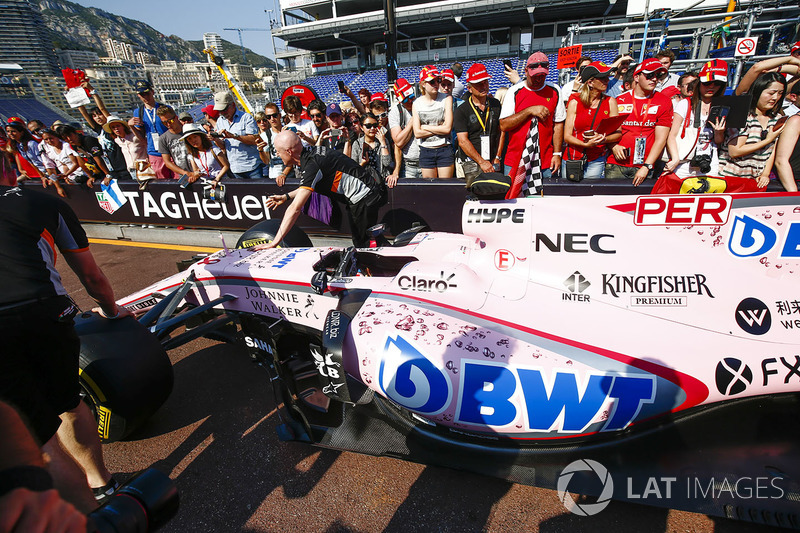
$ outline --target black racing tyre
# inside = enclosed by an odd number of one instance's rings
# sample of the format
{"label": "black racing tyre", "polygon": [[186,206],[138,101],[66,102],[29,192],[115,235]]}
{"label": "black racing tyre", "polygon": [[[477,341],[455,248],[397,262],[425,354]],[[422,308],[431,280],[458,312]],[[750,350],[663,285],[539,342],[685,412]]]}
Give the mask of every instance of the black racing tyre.
{"label": "black racing tyre", "polygon": [[157,338],[132,317],[116,320],[104,319],[93,313],[84,313],[76,318],[76,329],[81,341],[79,364],[79,381],[85,397],[98,422],[98,432],[102,442],[107,443],[123,439],[146,422],[166,400],[171,392],[174,378],[171,362]]}
{"label": "black racing tyre", "polygon": [[[280,226],[281,220],[277,219],[269,219],[256,224],[243,233],[236,244],[236,248],[246,248],[260,244],[271,242],[278,231]],[[280,246],[285,247],[313,247],[312,242],[302,229],[293,226],[281,242]]]}

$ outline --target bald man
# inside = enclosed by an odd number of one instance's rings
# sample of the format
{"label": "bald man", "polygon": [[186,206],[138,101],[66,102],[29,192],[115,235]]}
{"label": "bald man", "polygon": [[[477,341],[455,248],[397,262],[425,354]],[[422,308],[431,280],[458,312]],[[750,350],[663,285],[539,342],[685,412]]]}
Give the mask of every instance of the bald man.
{"label": "bald man", "polygon": [[267,206],[271,209],[286,202],[291,202],[287,208],[279,230],[272,242],[254,247],[258,250],[276,247],[295,223],[303,207],[313,192],[324,195],[345,204],[351,229],[353,242],[356,247],[369,247],[368,228],[376,224],[379,208],[386,203],[386,189],[384,184],[353,160],[342,153],[319,146],[304,147],[299,137],[290,130],[284,130],[274,137],[274,149],[285,165],[299,168],[301,177],[300,186],[295,190],[287,194],[270,196],[267,201]]}

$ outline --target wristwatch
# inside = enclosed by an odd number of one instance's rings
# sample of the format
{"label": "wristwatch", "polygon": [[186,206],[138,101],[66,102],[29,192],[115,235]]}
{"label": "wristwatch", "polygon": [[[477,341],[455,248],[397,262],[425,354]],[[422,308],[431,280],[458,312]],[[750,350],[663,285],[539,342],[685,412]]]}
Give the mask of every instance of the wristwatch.
{"label": "wristwatch", "polygon": [[653,170],[654,166],[653,164],[643,163],[645,164],[641,165],[649,170]]}

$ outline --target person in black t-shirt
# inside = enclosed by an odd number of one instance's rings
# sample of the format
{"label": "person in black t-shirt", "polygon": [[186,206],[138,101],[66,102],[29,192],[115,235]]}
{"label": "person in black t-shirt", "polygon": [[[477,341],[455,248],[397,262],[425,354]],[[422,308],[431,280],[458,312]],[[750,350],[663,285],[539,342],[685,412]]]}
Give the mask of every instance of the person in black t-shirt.
{"label": "person in black t-shirt", "polygon": [[[78,378],[80,342],[74,330],[73,317],[80,311],[69,298],[55,268],[57,251],[61,251],[66,262],[98,305],[101,318],[114,319],[130,316],[130,312],[116,304],[113,289],[89,250],[86,236],[74,212],[64,201],[41,192],[13,187],[10,176],[0,175],[0,277],[0,335],[4,341],[0,357],[0,399],[16,406],[26,417],[43,450],[50,456],[50,470],[62,495],[84,512],[90,512],[97,504],[95,500],[109,495],[115,484],[102,459],[102,450],[94,419],[86,404],[81,401]],[[87,486],[97,488],[94,497]]]}
{"label": "person in black t-shirt", "polygon": [[351,159],[340,152],[317,146],[304,148],[298,136],[290,130],[284,130],[274,138],[274,146],[286,166],[299,166],[301,177],[300,187],[290,193],[270,196],[267,201],[267,206],[271,209],[291,200],[278,232],[272,242],[254,247],[258,250],[276,247],[295,223],[304,205],[315,192],[345,204],[351,228],[353,242],[356,247],[365,247],[369,245],[367,230],[377,222],[378,210],[386,201],[385,185],[379,182],[368,172]]}
{"label": "person in black t-shirt", "polygon": [[500,101],[488,95],[490,74],[482,64],[476,62],[467,70],[467,85],[470,95],[454,112],[454,131],[456,132],[459,148],[457,152],[457,166],[462,167],[459,176],[467,179],[467,187],[480,172],[496,172],[495,164],[499,166],[503,135],[499,127],[499,120],[501,109]]}
{"label": "person in black t-shirt", "polygon": [[69,143],[71,147],[78,155],[82,160],[84,164],[83,168],[89,174],[89,178],[86,183],[88,187],[92,187],[95,180],[102,180],[107,185],[111,178],[110,172],[103,157],[104,153],[102,148],[96,138],[80,134],[75,127],[68,125],[62,125],[57,127],[56,132],[61,139]]}
{"label": "person in black t-shirt", "polygon": [[78,109],[86,122],[89,126],[98,136],[98,141],[108,162],[111,176],[115,179],[125,179],[129,180],[133,179],[128,170],[128,167],[121,149],[114,141],[114,136],[105,131],[103,127],[106,123],[108,118],[111,114],[107,109],[98,91],[91,86],[90,82],[87,80],[82,83],[82,87],[87,90],[94,99],[96,106],[87,110],[85,106],[79,106]]}

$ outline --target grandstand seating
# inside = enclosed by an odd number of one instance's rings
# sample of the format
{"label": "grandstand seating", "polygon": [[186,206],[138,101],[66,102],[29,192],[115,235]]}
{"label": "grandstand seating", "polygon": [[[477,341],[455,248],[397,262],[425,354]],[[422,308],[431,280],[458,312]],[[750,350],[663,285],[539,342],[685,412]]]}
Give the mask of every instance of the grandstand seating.
{"label": "grandstand seating", "polygon": [[45,104],[35,98],[16,98],[12,99],[0,98],[0,117],[6,122],[9,117],[16,116],[20,117],[26,120],[38,119],[47,124],[51,124],[57,120],[68,122],[74,121],[74,119],[65,113],[56,112],[52,107]]}
{"label": "grandstand seating", "polygon": [[[347,97],[338,92],[337,80],[342,80],[355,92],[364,87],[373,92],[387,92],[387,78],[385,69],[366,70],[361,76],[351,72],[308,77],[300,83],[311,87],[316,91],[319,97],[327,103],[346,101]],[[503,59],[509,59],[522,77],[525,60],[512,57],[507,58],[483,59],[479,61],[486,66],[488,71],[492,77],[490,81],[490,92],[495,93],[500,87],[508,87],[510,84],[504,74]],[[586,54],[594,60],[611,63],[618,53],[616,49],[589,50]],[[398,77],[405,78],[413,83],[417,82],[422,65],[401,67],[398,71]],[[552,67],[546,81],[556,84],[558,71],[554,68],[557,62],[556,54],[549,54],[548,58]],[[439,63],[435,65],[441,70],[451,67],[452,63]],[[461,61],[465,72],[475,61]],[[461,82],[465,81],[464,75]]]}

